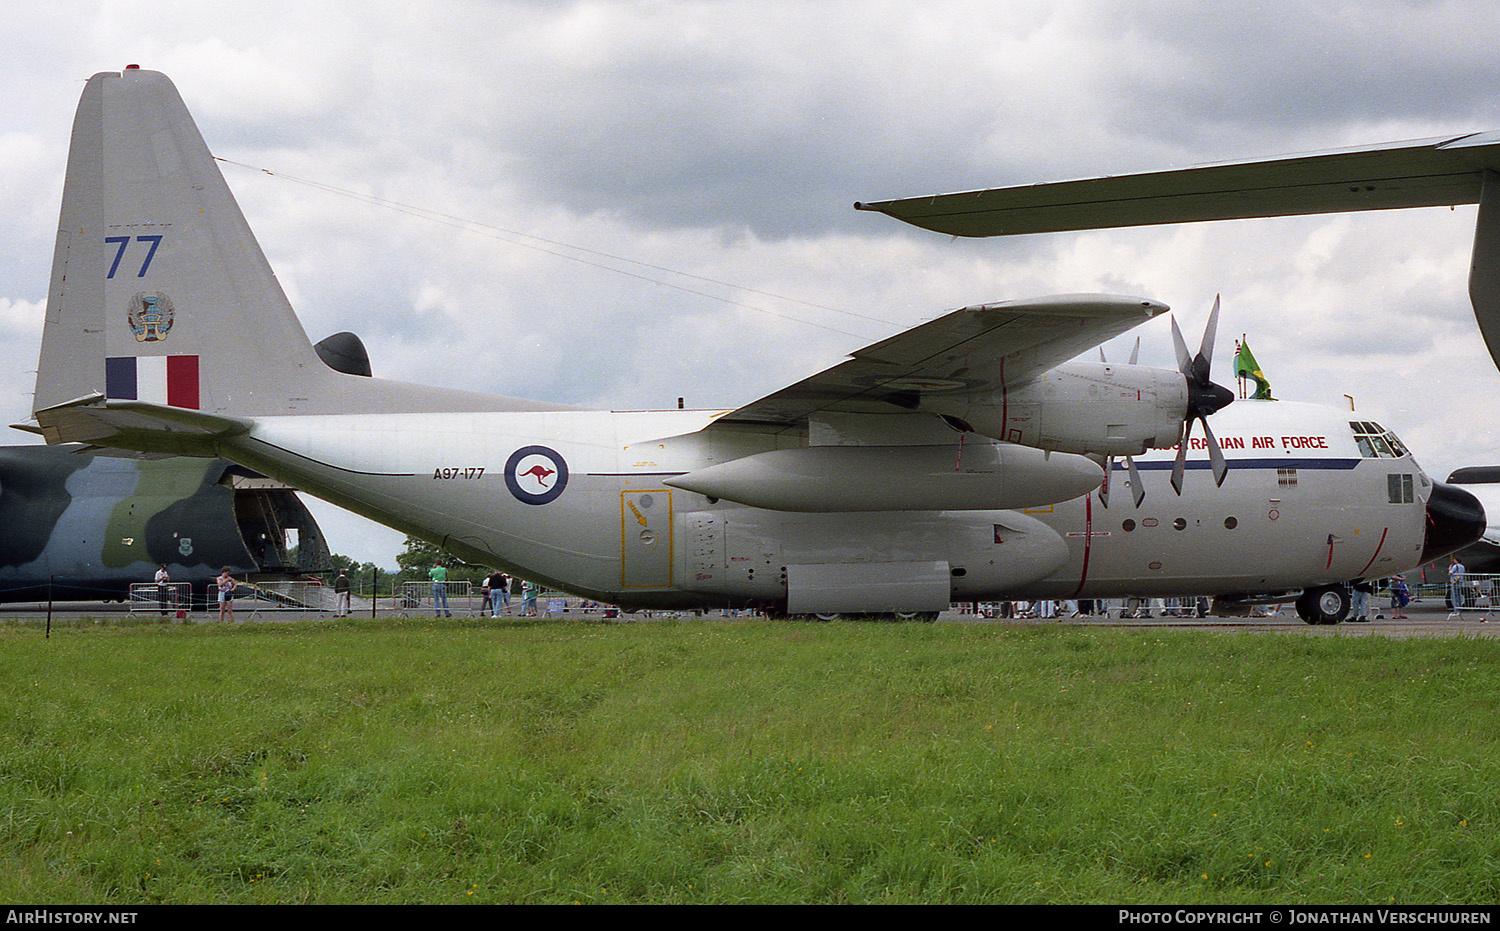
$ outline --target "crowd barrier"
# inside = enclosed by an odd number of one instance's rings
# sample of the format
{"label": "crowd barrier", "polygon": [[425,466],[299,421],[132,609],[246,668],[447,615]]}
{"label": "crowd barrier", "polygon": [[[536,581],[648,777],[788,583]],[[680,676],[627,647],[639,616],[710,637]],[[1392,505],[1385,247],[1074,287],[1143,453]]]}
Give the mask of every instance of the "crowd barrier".
{"label": "crowd barrier", "polygon": [[[1448,606],[1456,611],[1488,611],[1500,604],[1500,574],[1466,574],[1460,586],[1460,604]],[[1451,601],[1451,592],[1444,592],[1445,601]]]}
{"label": "crowd barrier", "polygon": [[184,612],[192,609],[191,586],[186,583],[173,583],[159,584],[153,583],[135,583],[130,586],[128,606],[131,613],[158,612],[165,615],[176,615],[179,611]]}

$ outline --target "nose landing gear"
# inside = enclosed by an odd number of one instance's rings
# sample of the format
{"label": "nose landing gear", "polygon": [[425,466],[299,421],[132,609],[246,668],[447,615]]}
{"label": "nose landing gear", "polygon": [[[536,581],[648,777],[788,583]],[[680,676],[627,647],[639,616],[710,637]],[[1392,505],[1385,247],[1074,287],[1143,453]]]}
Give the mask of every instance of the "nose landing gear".
{"label": "nose landing gear", "polygon": [[1345,585],[1331,585],[1306,589],[1295,601],[1295,608],[1299,617],[1306,623],[1315,625],[1338,624],[1347,617],[1351,604],[1351,593]]}

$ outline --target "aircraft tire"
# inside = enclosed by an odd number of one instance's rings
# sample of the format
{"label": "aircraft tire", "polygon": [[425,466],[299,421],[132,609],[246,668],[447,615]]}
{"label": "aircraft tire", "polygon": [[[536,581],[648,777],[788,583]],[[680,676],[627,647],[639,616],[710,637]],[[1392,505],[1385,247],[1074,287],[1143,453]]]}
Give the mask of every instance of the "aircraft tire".
{"label": "aircraft tire", "polygon": [[1348,589],[1340,584],[1307,589],[1298,598],[1295,604],[1298,616],[1308,624],[1317,625],[1338,624],[1347,617],[1351,604],[1351,597]]}
{"label": "aircraft tire", "polygon": [[935,623],[938,617],[938,612],[897,612],[895,616],[895,620],[900,621],[918,621],[924,623]]}

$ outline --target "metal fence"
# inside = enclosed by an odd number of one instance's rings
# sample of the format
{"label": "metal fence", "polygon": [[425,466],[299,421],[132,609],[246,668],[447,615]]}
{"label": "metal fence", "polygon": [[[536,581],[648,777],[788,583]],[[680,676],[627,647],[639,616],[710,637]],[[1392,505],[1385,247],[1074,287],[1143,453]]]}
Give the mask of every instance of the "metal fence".
{"label": "metal fence", "polygon": [[[335,596],[331,589],[318,580],[241,582],[235,590],[233,603],[236,611],[254,614],[269,611],[334,611]],[[155,612],[183,617],[191,610],[216,610],[216,595],[206,592],[196,602],[189,583],[170,583],[164,587],[153,583],[135,583],[130,586],[129,609],[132,613],[148,613]]]}
{"label": "metal fence", "polygon": [[[234,606],[237,613],[288,612],[338,612],[337,596],[331,584],[315,579],[310,580],[241,582],[234,593]],[[189,583],[170,583],[164,587],[151,582],[131,584],[128,609],[133,613],[153,613],[183,617],[190,611],[217,610],[215,593],[200,590],[196,599]],[[402,582],[372,598],[368,587],[352,586],[350,615],[361,616],[377,611],[443,614],[443,608],[435,604],[433,583],[429,581]],[[606,607],[551,590],[538,590],[529,602],[517,591],[499,613],[503,616],[565,616],[573,614],[602,613]],[[445,584],[447,611],[454,616],[474,617],[493,613],[486,594],[470,581],[450,581]]]}
{"label": "metal fence", "polygon": [[249,608],[253,614],[268,611],[331,611],[334,607],[334,592],[320,581],[299,580],[293,581],[261,582],[251,585],[240,584],[235,593],[235,607],[237,611]]}
{"label": "metal fence", "polygon": [[[979,602],[977,606],[970,602],[954,602],[949,609],[958,614],[988,618],[1065,618],[1077,615],[1118,618],[1143,617],[1195,617],[1211,608],[1211,599],[1199,596],[1160,598],[1062,599],[1021,601]],[[1257,605],[1256,610],[1275,614],[1278,605],[1263,606]]]}
{"label": "metal fence", "polygon": [[437,613],[456,613],[460,616],[475,616],[479,614],[483,596],[475,592],[472,583],[465,581],[453,581],[438,583],[417,581],[402,583],[399,591],[394,596],[394,607],[399,610],[425,610]]}
{"label": "metal fence", "polygon": [[1451,591],[1445,591],[1443,597],[1446,602],[1450,602],[1449,607],[1458,611],[1489,611],[1500,605],[1500,574],[1467,574],[1460,585],[1459,604],[1455,605],[1451,604]]}
{"label": "metal fence", "polygon": [[129,612],[134,613],[158,612],[164,615],[174,615],[192,610],[191,587],[188,583],[169,583],[162,585],[152,583],[131,583],[129,594]]}

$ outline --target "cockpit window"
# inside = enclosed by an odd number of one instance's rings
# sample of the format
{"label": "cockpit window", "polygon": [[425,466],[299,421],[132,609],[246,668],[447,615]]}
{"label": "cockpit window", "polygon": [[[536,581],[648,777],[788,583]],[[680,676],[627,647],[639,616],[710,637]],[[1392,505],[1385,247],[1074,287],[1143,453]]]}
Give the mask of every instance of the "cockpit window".
{"label": "cockpit window", "polygon": [[1349,422],[1362,458],[1400,458],[1408,455],[1407,450],[1395,435],[1374,422]]}

